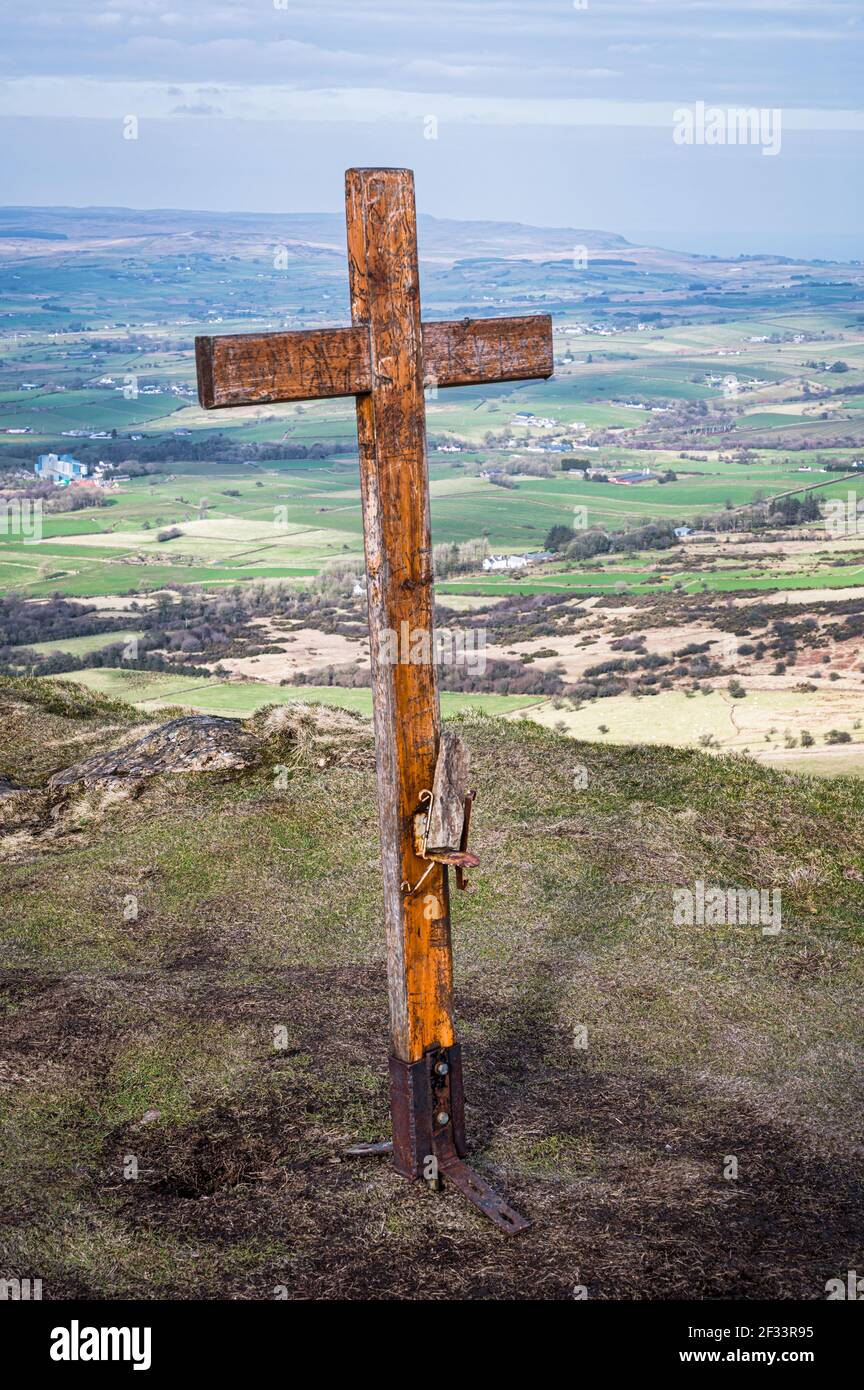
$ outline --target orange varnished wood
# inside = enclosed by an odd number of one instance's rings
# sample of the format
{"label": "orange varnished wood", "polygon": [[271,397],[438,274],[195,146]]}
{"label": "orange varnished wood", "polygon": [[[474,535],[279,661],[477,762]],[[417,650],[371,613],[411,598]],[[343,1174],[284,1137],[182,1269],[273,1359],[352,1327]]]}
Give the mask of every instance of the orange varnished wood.
{"label": "orange varnished wood", "polygon": [[368,336],[361,328],[339,328],[309,331],[197,337],[195,341],[200,403],[206,408],[215,408],[352,395],[371,390]]}
{"label": "orange varnished wood", "polygon": [[[227,335],[195,338],[200,402],[208,409],[362,394],[369,391],[372,383],[368,333],[360,326],[309,331]],[[433,322],[422,325],[424,382],[442,387],[500,381],[548,377],[553,372],[551,322],[547,314],[507,318]]]}
{"label": "orange varnished wood", "polygon": [[[345,175],[352,327],[310,331],[195,338],[201,405],[213,408],[347,395],[356,396],[368,596],[392,1053],[404,1062],[416,1062],[430,1047],[452,1045],[452,960],[447,872],[443,864],[421,860],[414,831],[422,791],[432,789],[440,738],[439,706],[432,652],[433,584],[423,384],[446,386],[551,376],[553,370],[551,321],[547,315],[421,324],[413,178],[409,170],[351,169]],[[403,635],[426,637],[426,660],[392,661],[387,634]]]}
{"label": "orange varnished wood", "polygon": [[475,384],[489,382],[550,377],[553,372],[551,317],[546,314],[505,318],[473,319],[423,323],[424,372],[427,383],[433,381],[440,387]]}
{"label": "orange varnished wood", "polygon": [[349,271],[353,322],[368,328],[374,389],[357,401],[381,837],[392,1052],[404,1061],[415,1061],[432,1045],[449,1046],[454,1040],[452,1020],[452,961],[446,869],[436,863],[417,894],[405,893],[401,884],[416,885],[429,866],[415,854],[412,819],[421,805],[420,792],[432,788],[439,736],[439,712],[434,665],[429,662],[393,662],[381,644],[384,633],[433,633],[433,583],[423,388],[423,357],[413,180],[409,170],[349,170],[346,176]]}

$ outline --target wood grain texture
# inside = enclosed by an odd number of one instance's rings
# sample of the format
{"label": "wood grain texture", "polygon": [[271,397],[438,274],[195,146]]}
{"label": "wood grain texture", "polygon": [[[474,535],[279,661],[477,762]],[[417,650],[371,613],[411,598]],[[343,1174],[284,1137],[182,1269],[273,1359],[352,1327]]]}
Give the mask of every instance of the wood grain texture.
{"label": "wood grain texture", "polygon": [[[373,384],[367,331],[361,326],[320,330],[198,337],[195,341],[200,405],[207,409],[353,395],[369,391]],[[507,318],[445,321],[422,325],[424,383],[442,387],[489,382],[548,377],[553,372],[551,319],[544,315]]]}
{"label": "wood grain texture", "polygon": [[471,319],[423,324],[424,375],[427,384],[434,382],[441,387],[523,379],[547,378],[553,374],[552,326],[549,314],[485,319]]}
{"label": "wood grain texture", "polygon": [[461,848],[465,797],[468,790],[469,760],[467,749],[459,736],[454,731],[444,731],[441,735],[433,785],[433,801],[426,834],[426,849],[429,854],[444,851],[456,852]]}
{"label": "wood grain texture", "polygon": [[372,383],[367,332],[361,326],[308,331],[197,337],[195,343],[200,405],[207,409],[353,395],[369,391]]}
{"label": "wood grain texture", "polygon": [[[415,1062],[430,1048],[452,1046],[452,962],[447,872],[443,865],[420,858],[413,828],[422,792],[433,788],[441,726],[433,661],[395,660],[390,637],[408,631],[411,651],[414,637],[425,638],[419,649],[433,654],[433,582],[425,426],[424,383],[442,386],[548,377],[553,371],[551,319],[544,315],[421,324],[413,176],[405,169],[350,169],[345,176],[352,327],[321,330],[195,338],[200,402],[206,409],[353,395],[356,399],[368,596],[392,1053],[404,1062]],[[437,776],[439,792],[431,847],[449,853],[459,849],[467,766],[458,738],[445,739]]]}
{"label": "wood grain texture", "polygon": [[423,357],[413,178],[409,170],[349,170],[345,177],[352,321],[368,330],[373,381],[371,391],[357,398],[357,411],[368,599],[392,1051],[402,1061],[416,1061],[431,1046],[449,1046],[454,1040],[452,1020],[452,967],[447,870],[435,863],[418,893],[404,893],[401,884],[416,885],[430,866],[416,855],[412,821],[420,806],[420,792],[432,787],[440,732],[438,698],[433,663],[393,662],[382,639],[387,632],[399,634],[405,621],[411,633],[428,633],[432,650],[433,585],[423,386]]}

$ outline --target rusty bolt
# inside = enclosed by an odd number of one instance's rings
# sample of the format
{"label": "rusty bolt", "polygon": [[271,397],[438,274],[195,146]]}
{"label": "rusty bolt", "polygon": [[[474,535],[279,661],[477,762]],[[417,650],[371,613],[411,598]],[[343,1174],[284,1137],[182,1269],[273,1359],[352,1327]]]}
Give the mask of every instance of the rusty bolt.
{"label": "rusty bolt", "polygon": [[449,1070],[449,1065],[447,1061],[441,1060],[435,1064],[435,1072],[439,1075],[444,1076],[448,1074]]}
{"label": "rusty bolt", "polygon": [[442,1110],[437,1113],[435,1117],[436,1124],[442,1127],[448,1123],[450,1118],[448,1112]]}

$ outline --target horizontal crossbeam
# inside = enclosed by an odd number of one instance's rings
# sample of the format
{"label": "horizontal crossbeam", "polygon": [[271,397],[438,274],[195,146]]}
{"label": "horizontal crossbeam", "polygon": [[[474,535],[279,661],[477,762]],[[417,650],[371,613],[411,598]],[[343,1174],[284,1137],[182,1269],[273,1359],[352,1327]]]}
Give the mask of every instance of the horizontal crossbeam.
{"label": "horizontal crossbeam", "polygon": [[197,337],[195,341],[200,402],[206,409],[353,395],[371,390],[372,384],[368,332],[363,326],[320,330],[227,335],[214,337]]}
{"label": "horizontal crossbeam", "polygon": [[553,372],[551,316],[547,315],[526,316],[423,323],[422,328],[425,382],[444,387],[523,379],[549,378]]}
{"label": "horizontal crossbeam", "polygon": [[[199,337],[195,340],[200,402],[206,409],[360,395],[373,388],[368,329],[359,325],[344,328]],[[548,314],[516,317],[436,322],[422,324],[424,382],[445,387],[552,376],[551,320]]]}

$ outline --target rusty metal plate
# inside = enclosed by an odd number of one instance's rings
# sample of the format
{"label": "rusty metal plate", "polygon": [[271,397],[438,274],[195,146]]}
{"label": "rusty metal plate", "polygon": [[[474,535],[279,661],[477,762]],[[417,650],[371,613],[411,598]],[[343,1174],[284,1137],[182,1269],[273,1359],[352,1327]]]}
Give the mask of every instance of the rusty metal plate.
{"label": "rusty metal plate", "polygon": [[441,1171],[446,1180],[450,1181],[485,1215],[507,1234],[517,1234],[527,1229],[532,1225],[531,1221],[519,1214],[474,1171],[460,1159],[455,1158],[442,1165]]}

